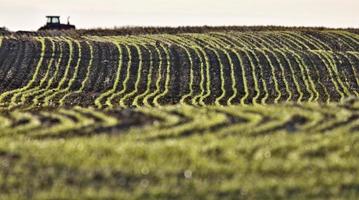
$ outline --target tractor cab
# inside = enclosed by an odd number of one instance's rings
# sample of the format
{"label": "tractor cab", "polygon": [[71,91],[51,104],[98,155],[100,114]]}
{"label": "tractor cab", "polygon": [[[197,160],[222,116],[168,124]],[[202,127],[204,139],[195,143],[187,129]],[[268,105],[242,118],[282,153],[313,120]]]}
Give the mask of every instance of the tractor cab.
{"label": "tractor cab", "polygon": [[47,24],[60,24],[60,17],[58,16],[46,16],[47,20]]}
{"label": "tractor cab", "polygon": [[40,28],[39,31],[48,30],[69,30],[76,29],[76,27],[75,26],[70,24],[69,19],[67,24],[61,24],[60,20],[60,16],[46,16],[47,20],[47,21],[46,25]]}

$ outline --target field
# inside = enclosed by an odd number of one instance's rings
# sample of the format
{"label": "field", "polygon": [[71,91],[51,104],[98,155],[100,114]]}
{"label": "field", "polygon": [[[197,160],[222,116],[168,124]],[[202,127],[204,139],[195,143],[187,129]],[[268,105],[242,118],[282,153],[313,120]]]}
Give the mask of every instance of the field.
{"label": "field", "polygon": [[359,158],[359,35],[357,30],[304,29],[242,31],[236,30],[168,33],[144,34],[125,34],[121,32],[84,32],[80,34],[8,34],[0,37],[0,198],[13,199],[192,199],[320,199],[324,198],[345,199],[356,199],[359,195]]}

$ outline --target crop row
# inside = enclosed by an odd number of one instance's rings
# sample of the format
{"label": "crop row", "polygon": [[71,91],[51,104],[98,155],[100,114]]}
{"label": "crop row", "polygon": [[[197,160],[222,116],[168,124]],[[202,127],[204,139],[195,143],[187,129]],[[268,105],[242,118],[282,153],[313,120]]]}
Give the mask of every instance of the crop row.
{"label": "crop row", "polygon": [[78,105],[102,108],[156,106],[171,104],[209,105],[266,104],[285,102],[330,102],[343,101],[346,97],[359,95],[359,35],[343,31],[302,32],[278,31],[253,33],[239,32],[196,34],[119,36],[85,36],[81,38],[63,37],[7,37],[1,38],[0,59],[0,104],[3,109],[22,107],[30,109],[37,107],[68,106]]}
{"label": "crop row", "polygon": [[50,109],[40,109],[32,111],[18,110],[0,113],[0,120],[1,136],[21,137],[25,136],[38,139],[49,138],[63,138],[87,136],[103,134],[124,134],[131,131],[145,133],[143,137],[150,139],[163,139],[177,137],[183,137],[204,132],[214,132],[218,135],[245,134],[256,136],[264,134],[283,132],[284,133],[304,133],[359,132],[359,99],[350,99],[340,103],[322,105],[315,103],[294,104],[290,103],[277,105],[257,106],[231,106],[227,107],[217,106],[200,107],[186,106],[165,106],[158,108],[148,108],[144,107],[128,110],[102,110],[91,108],[78,107]]}

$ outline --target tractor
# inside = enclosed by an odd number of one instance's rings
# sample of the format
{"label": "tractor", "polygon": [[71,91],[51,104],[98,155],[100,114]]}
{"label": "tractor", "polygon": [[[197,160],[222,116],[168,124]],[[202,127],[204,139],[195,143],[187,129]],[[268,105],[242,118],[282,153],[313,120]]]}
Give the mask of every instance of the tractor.
{"label": "tractor", "polygon": [[39,31],[48,30],[72,30],[77,28],[75,26],[70,24],[69,19],[68,17],[68,23],[66,24],[61,24],[60,21],[60,16],[47,16],[46,15],[47,21],[46,25],[41,27],[39,30]]}

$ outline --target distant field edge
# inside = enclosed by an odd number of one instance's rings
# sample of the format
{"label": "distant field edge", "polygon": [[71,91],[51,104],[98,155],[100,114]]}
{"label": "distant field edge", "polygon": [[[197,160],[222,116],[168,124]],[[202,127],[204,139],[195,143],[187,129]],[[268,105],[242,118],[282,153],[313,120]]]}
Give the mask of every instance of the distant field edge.
{"label": "distant field edge", "polygon": [[44,36],[63,35],[97,35],[101,36],[118,35],[129,35],[152,34],[161,34],[196,33],[220,32],[237,31],[243,32],[272,31],[314,31],[337,30],[348,31],[354,33],[359,33],[359,28],[340,28],[318,27],[292,26],[273,26],[268,26],[180,26],[176,27],[164,26],[125,26],[110,28],[97,28],[83,29],[64,31],[42,31],[38,32],[32,31],[22,31],[12,32],[8,31],[4,32],[0,32],[0,35],[11,35],[15,36],[20,35]]}

